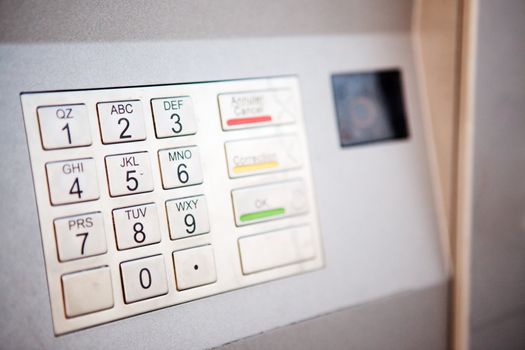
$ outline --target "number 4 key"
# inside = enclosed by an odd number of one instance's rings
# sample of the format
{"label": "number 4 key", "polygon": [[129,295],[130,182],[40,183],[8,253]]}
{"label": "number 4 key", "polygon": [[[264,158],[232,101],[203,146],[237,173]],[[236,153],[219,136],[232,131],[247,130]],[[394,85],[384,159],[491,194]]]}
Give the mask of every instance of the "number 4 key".
{"label": "number 4 key", "polygon": [[49,194],[52,205],[58,205],[95,200],[99,198],[98,176],[95,161],[91,158],[52,162],[46,164],[46,171]]}

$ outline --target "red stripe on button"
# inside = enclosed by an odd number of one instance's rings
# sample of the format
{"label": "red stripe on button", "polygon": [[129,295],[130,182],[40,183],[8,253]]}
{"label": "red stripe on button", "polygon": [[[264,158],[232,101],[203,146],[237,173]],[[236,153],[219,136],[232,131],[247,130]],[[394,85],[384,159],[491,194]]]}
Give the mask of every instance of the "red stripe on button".
{"label": "red stripe on button", "polygon": [[243,118],[231,119],[227,120],[227,125],[230,126],[259,123],[264,122],[268,122],[272,121],[272,117],[270,116],[259,116],[255,117]]}

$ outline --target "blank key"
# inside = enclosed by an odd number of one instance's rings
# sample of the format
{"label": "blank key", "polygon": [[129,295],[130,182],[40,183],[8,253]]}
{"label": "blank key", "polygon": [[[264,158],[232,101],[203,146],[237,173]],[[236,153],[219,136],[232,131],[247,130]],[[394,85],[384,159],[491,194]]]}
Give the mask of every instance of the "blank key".
{"label": "blank key", "polygon": [[111,308],[114,304],[113,293],[110,268],[107,266],[68,274],[62,276],[62,280],[64,296],[65,312],[67,317],[74,317]]}
{"label": "blank key", "polygon": [[297,263],[311,259],[315,257],[315,247],[312,238],[311,230],[309,226],[299,226],[286,229],[240,238],[238,242],[242,265],[243,274],[245,275],[291,264]]}

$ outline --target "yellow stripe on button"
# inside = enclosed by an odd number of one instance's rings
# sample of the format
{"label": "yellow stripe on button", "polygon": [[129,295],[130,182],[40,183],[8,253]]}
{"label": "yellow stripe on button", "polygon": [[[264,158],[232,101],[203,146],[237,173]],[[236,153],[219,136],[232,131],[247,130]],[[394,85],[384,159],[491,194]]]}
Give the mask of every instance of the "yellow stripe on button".
{"label": "yellow stripe on button", "polygon": [[233,172],[236,174],[249,172],[253,172],[257,171],[262,170],[278,167],[279,163],[275,161],[271,161],[273,162],[268,162],[250,165],[236,166],[233,168]]}

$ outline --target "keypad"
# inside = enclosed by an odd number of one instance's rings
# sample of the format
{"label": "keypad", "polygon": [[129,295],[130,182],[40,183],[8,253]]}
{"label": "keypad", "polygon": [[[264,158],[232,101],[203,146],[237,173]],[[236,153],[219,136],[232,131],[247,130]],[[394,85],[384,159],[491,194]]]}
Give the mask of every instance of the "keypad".
{"label": "keypad", "polygon": [[184,84],[21,94],[32,165],[55,334],[61,334],[192,300],[322,267],[323,261],[297,77],[276,78]]}

